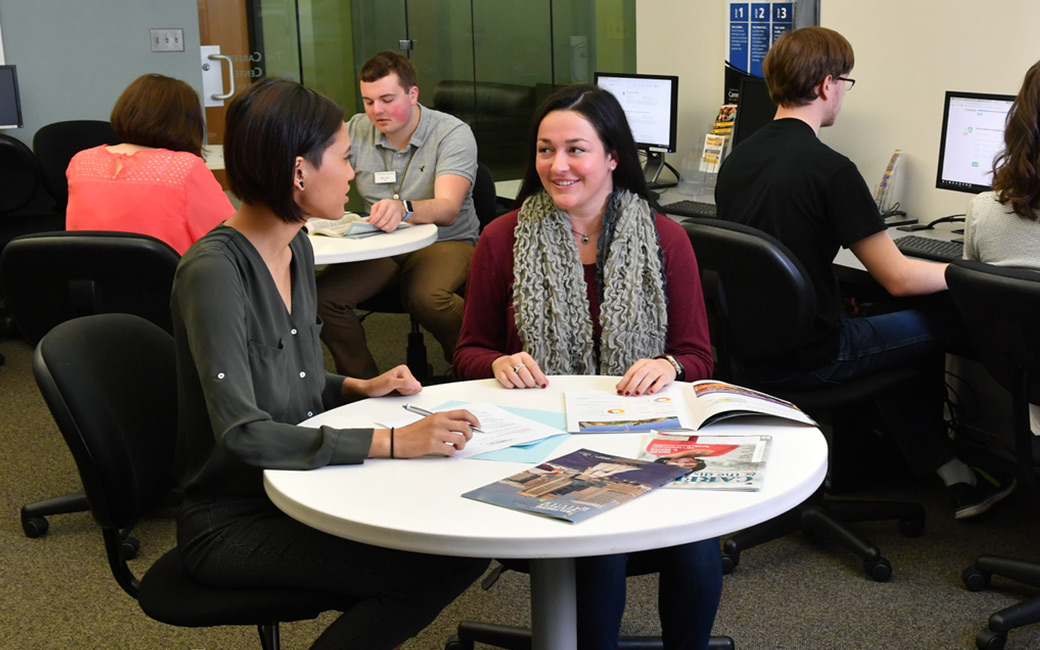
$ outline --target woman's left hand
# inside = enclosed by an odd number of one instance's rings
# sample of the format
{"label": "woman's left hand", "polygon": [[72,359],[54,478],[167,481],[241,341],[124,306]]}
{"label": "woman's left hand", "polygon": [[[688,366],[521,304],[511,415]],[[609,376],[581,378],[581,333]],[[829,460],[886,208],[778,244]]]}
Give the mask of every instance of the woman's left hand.
{"label": "woman's left hand", "polygon": [[676,376],[675,370],[666,359],[639,359],[628,369],[616,387],[619,395],[633,395],[654,394],[675,380]]}
{"label": "woman's left hand", "polygon": [[418,393],[422,390],[421,384],[413,375],[407,366],[402,364],[376,377],[366,380],[347,378],[344,382],[343,392],[346,400],[368,397],[380,397],[395,392],[400,395],[412,395]]}

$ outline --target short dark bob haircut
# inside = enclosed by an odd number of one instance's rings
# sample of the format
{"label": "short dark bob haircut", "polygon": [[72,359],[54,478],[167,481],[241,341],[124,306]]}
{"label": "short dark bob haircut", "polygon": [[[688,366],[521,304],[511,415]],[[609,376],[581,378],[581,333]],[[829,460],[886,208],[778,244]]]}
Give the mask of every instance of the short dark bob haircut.
{"label": "short dark bob haircut", "polygon": [[233,99],[226,114],[224,153],[226,171],[230,189],[243,203],[267,207],[288,224],[306,221],[306,213],[293,199],[294,165],[297,155],[319,168],[324,153],[343,124],[344,111],[329,98],[292,80],[271,78],[256,83]]}
{"label": "short dark bob haircut", "polygon": [[191,153],[201,157],[205,127],[203,113],[198,95],[192,87],[183,81],[155,73],[138,77],[125,89],[114,105],[110,118],[114,130],[125,143]]}
{"label": "short dark bob haircut", "polygon": [[544,189],[536,168],[538,131],[542,120],[552,111],[574,111],[586,119],[594,128],[608,153],[614,153],[618,165],[612,173],[612,182],[615,189],[620,188],[628,190],[648,201],[657,210],[656,201],[651,197],[633,137],[623,109],[613,94],[594,85],[586,84],[577,84],[562,88],[550,95],[536,111],[529,131],[526,170],[514,207],[519,207],[526,198]]}

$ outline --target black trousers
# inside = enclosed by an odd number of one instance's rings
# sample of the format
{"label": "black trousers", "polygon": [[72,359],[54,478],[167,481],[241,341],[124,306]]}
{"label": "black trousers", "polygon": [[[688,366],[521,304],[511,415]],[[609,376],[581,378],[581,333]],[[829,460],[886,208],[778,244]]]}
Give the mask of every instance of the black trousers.
{"label": "black trousers", "polygon": [[216,586],[308,588],[343,597],[338,608],[344,611],[311,646],[312,650],[392,650],[427,626],[451,602],[484,572],[490,560],[429,555],[376,547],[329,535],[293,520],[264,498],[187,503],[178,518],[178,543],[186,568],[195,580]]}

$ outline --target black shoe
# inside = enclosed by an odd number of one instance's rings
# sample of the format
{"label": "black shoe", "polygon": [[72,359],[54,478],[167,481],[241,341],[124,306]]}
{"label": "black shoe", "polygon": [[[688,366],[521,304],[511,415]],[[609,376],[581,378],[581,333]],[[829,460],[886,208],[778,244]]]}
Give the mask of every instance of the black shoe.
{"label": "black shoe", "polygon": [[976,485],[972,486],[966,483],[958,483],[949,487],[956,519],[962,519],[979,515],[989,510],[992,506],[1005,498],[1015,489],[1017,482],[1013,475],[1002,470],[984,470],[978,467],[970,467],[976,476]]}

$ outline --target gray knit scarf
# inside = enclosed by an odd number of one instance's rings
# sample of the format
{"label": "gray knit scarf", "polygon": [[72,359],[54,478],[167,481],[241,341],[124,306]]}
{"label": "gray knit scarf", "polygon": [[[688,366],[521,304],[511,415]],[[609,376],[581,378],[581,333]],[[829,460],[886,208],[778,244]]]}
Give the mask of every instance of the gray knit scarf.
{"label": "gray knit scarf", "polygon": [[654,216],[645,200],[626,190],[615,190],[609,198],[597,259],[599,283],[601,337],[597,364],[584,273],[567,214],[556,207],[546,191],[527,197],[520,210],[515,231],[513,300],[516,326],[524,348],[547,374],[593,374],[622,375],[637,358],[652,358],[664,352],[668,320],[661,246],[658,241]]}

